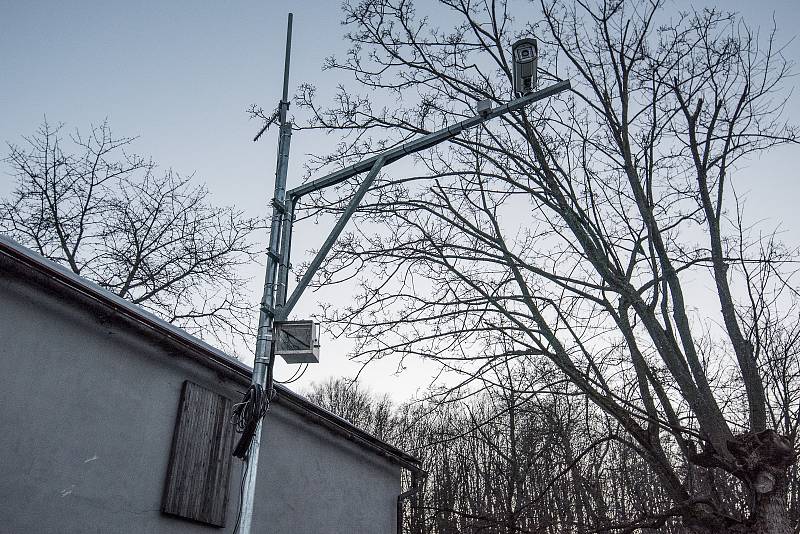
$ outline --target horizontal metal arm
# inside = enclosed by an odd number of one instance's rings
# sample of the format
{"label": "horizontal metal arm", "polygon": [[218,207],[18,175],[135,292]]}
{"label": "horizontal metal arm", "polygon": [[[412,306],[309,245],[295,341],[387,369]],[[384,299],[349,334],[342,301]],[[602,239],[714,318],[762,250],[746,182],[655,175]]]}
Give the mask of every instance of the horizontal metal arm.
{"label": "horizontal metal arm", "polygon": [[[460,122],[390,149],[321,178],[297,187],[287,192],[287,202],[293,205],[303,195],[335,185],[363,172],[369,171],[340,218],[315,256],[285,304],[281,305],[280,298],[275,311],[275,320],[286,320],[297,302],[315,274],[370,187],[381,168],[410,154],[429,148],[449,139],[470,128],[492,119],[525,107],[532,103],[549,97],[569,88],[570,81],[561,81],[546,88],[529,94]],[[282,244],[282,268],[285,273],[288,268],[288,248],[291,237],[290,227]],[[284,224],[292,226],[292,220],[285,220]],[[285,296],[286,286],[282,289]]]}
{"label": "horizontal metal arm", "polygon": [[287,195],[290,199],[300,197],[312,192],[340,183],[358,174],[368,171],[380,157],[384,160],[383,164],[387,165],[408,155],[433,146],[457,135],[465,130],[492,119],[525,107],[536,101],[544,99],[570,88],[570,82],[565,80],[538,91],[529,94],[492,109],[485,113],[473,117],[410,141],[323,177],[299,186],[288,191]]}

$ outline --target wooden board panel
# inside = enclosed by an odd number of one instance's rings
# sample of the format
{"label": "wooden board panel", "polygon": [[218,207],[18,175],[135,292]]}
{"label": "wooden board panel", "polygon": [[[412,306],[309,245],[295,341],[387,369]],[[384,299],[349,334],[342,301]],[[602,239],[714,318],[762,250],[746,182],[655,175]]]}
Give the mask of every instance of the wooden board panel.
{"label": "wooden board panel", "polygon": [[162,512],[220,527],[224,526],[228,495],[233,429],[229,421],[232,405],[232,400],[185,380],[175,430],[162,506]]}

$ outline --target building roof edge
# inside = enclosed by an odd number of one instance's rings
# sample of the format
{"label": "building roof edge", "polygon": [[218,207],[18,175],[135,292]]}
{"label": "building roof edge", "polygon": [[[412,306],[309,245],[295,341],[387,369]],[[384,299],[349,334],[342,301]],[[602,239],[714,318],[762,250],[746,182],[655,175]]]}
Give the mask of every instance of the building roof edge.
{"label": "building roof edge", "polygon": [[[199,363],[221,371],[245,384],[249,383],[253,368],[135,304],[128,301],[31,250],[5,235],[0,234],[0,254],[39,272],[69,291],[80,293],[92,299],[101,305],[136,322],[146,331],[191,351]],[[278,402],[299,413],[314,422],[412,471],[421,471],[419,460],[365,431],[280,384],[276,384]]]}

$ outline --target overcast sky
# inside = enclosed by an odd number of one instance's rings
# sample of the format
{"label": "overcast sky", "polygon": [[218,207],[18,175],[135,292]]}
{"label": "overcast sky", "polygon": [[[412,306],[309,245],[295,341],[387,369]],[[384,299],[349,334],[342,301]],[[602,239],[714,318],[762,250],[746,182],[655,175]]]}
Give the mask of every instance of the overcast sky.
{"label": "overcast sky", "polygon": [[[324,57],[346,51],[338,1],[232,1],[228,2],[168,1],[69,1],[0,0],[0,142],[20,142],[20,135],[33,133],[43,118],[82,129],[108,118],[115,135],[140,135],[135,147],[138,153],[151,155],[158,163],[182,173],[193,173],[210,187],[215,203],[234,205],[253,215],[263,213],[272,194],[275,158],[275,135],[273,131],[256,144],[250,141],[260,125],[248,120],[245,110],[253,102],[272,110],[280,96],[287,12],[295,14],[291,83],[292,91],[301,82],[314,82],[324,91],[349,80],[337,79],[338,74],[320,72]],[[751,217],[782,221],[788,242],[800,244],[800,211],[797,207],[799,148],[789,146],[750,163],[738,188],[749,195]],[[790,41],[800,30],[797,0],[730,1],[718,0],[715,5],[742,12],[752,26],[770,27],[774,16],[779,29],[779,41]],[[391,375],[398,362],[386,362],[368,369],[363,378],[373,390],[405,398],[432,376],[434,369],[419,365],[399,378]],[[347,345],[323,339],[322,363],[314,367],[295,385],[299,390],[312,381],[331,375],[352,375],[358,368],[343,357]],[[299,183],[306,154],[326,152],[326,139],[302,131],[293,136],[289,178],[290,186]],[[315,294],[307,294],[296,311],[299,316],[315,308]],[[800,122],[800,98],[794,97],[787,114],[795,123]],[[4,169],[0,177],[0,196],[8,193],[13,181]],[[795,39],[786,49],[787,57],[800,61],[800,44]],[[278,363],[278,379],[290,376],[294,369]],[[323,235],[324,229],[306,230],[301,236]],[[319,243],[295,244],[295,251],[315,247]],[[424,10],[425,0],[416,2]]]}

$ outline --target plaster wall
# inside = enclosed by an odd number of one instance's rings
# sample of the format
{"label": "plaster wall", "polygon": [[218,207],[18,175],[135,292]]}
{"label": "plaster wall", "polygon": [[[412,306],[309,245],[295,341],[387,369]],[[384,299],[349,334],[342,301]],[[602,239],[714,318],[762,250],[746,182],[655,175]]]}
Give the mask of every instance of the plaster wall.
{"label": "plaster wall", "polygon": [[[160,505],[182,383],[187,379],[238,400],[246,382],[227,378],[135,328],[120,323],[112,315],[66,295],[55,286],[15,276],[0,268],[0,533],[156,533],[233,532],[238,506],[242,463],[233,459],[226,524],[223,530],[161,514]],[[400,489],[399,467],[275,403],[266,419],[265,445],[260,456],[254,531],[273,534],[336,533],[393,533],[395,528],[395,502]]]}

